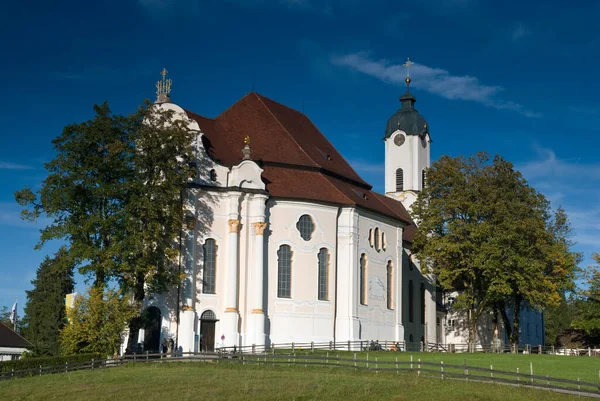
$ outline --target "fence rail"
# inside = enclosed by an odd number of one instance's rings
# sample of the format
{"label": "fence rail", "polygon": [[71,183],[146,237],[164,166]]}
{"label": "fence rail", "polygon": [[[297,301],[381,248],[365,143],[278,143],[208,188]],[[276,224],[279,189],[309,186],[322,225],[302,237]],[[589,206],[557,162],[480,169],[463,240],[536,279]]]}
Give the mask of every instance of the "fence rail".
{"label": "fence rail", "polygon": [[[464,353],[469,352],[469,344],[463,343],[447,343],[449,344],[423,342],[389,341],[358,340],[357,341],[300,342],[274,343],[267,345],[229,346],[217,347],[217,351],[229,352],[250,353],[262,352],[273,349],[292,350],[321,350],[370,351],[381,350],[415,352],[433,352]],[[517,348],[516,353],[579,356],[600,356],[600,349],[592,348],[558,348],[560,347],[523,344]],[[513,352],[509,345],[497,346],[476,344],[474,352],[505,353]]]}
{"label": "fence rail", "polygon": [[[282,344],[278,347],[265,347],[253,353],[244,351],[243,347],[235,352],[228,352],[223,348],[215,352],[167,354],[135,354],[113,359],[94,360],[50,366],[40,366],[36,368],[6,372],[0,372],[0,380],[8,380],[17,378],[94,369],[105,369],[131,363],[146,363],[188,361],[212,361],[218,363],[236,363],[244,365],[274,365],[332,368],[380,372],[411,372],[419,376],[436,377],[445,380],[461,380],[491,383],[502,385],[521,386],[595,398],[600,398],[600,383],[595,383],[536,375],[526,373],[497,370],[466,365],[461,365],[427,362],[415,359],[413,355],[403,357],[401,353],[397,353],[402,361],[397,357],[392,361],[387,358],[391,354],[346,352],[340,356],[342,349],[333,347],[322,352],[302,352],[307,345],[292,344]],[[312,351],[320,349],[314,343]],[[379,360],[382,355],[386,355],[386,360]]]}

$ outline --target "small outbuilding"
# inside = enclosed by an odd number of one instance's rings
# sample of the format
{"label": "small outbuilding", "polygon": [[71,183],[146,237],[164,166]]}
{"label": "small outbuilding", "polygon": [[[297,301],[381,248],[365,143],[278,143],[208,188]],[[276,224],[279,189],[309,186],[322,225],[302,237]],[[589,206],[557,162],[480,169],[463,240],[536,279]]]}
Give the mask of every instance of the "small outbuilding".
{"label": "small outbuilding", "polygon": [[19,359],[23,353],[33,346],[31,343],[4,323],[0,322],[0,362]]}

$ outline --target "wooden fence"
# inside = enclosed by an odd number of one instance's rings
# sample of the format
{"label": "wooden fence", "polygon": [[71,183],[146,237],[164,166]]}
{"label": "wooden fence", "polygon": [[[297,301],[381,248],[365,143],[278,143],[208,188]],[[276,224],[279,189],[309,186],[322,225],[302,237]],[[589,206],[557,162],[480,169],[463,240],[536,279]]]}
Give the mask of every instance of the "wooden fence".
{"label": "wooden fence", "polygon": [[[246,365],[296,366],[371,371],[376,374],[380,372],[410,373],[426,377],[436,377],[442,380],[460,380],[492,383],[501,385],[522,386],[581,396],[600,398],[600,383],[595,383],[536,375],[524,372],[512,372],[494,369],[492,364],[489,369],[471,366],[450,364],[426,362],[414,357],[398,353],[394,360],[389,360],[390,353],[369,352],[362,354],[347,352],[341,355],[334,350],[314,353],[306,352],[276,352],[276,348],[270,348],[269,352],[248,353],[223,351],[207,353],[181,353],[176,355],[156,354],[147,354],[128,355],[120,358],[88,361],[51,366],[41,366],[34,368],[0,373],[0,380],[5,380],[49,374],[57,374],[82,370],[105,369],[131,363],[152,363],[190,361],[210,361],[218,363],[235,363]],[[382,355],[386,356],[385,360],[379,360]]]}

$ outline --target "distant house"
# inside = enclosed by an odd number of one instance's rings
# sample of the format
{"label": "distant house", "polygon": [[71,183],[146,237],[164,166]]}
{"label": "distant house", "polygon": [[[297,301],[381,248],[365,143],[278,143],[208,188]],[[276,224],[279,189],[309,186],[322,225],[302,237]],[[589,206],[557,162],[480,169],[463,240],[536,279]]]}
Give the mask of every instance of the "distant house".
{"label": "distant house", "polygon": [[32,344],[8,326],[1,322],[0,323],[0,362],[3,361],[19,359],[20,357],[25,351],[33,346]]}

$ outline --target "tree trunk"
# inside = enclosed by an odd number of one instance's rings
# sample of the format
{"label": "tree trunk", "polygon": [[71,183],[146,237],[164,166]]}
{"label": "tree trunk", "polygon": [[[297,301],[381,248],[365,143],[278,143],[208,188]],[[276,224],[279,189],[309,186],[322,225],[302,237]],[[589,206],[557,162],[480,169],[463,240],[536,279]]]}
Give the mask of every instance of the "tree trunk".
{"label": "tree trunk", "polygon": [[468,348],[469,352],[475,352],[477,337],[477,316],[475,308],[470,308],[468,311]]}
{"label": "tree trunk", "polygon": [[[499,304],[498,310],[500,313],[503,323],[506,334],[509,339],[509,343],[512,336],[512,332],[513,332],[511,323],[508,317],[508,315],[506,311],[506,306],[504,302],[503,302]],[[511,351],[512,353],[512,349],[511,347]]]}
{"label": "tree trunk", "polygon": [[513,323],[512,332],[509,338],[510,339],[511,347],[514,353],[518,353],[519,341],[519,337],[520,332],[519,328],[520,320],[520,313],[521,297],[517,296],[516,295],[515,300],[513,315]]}

